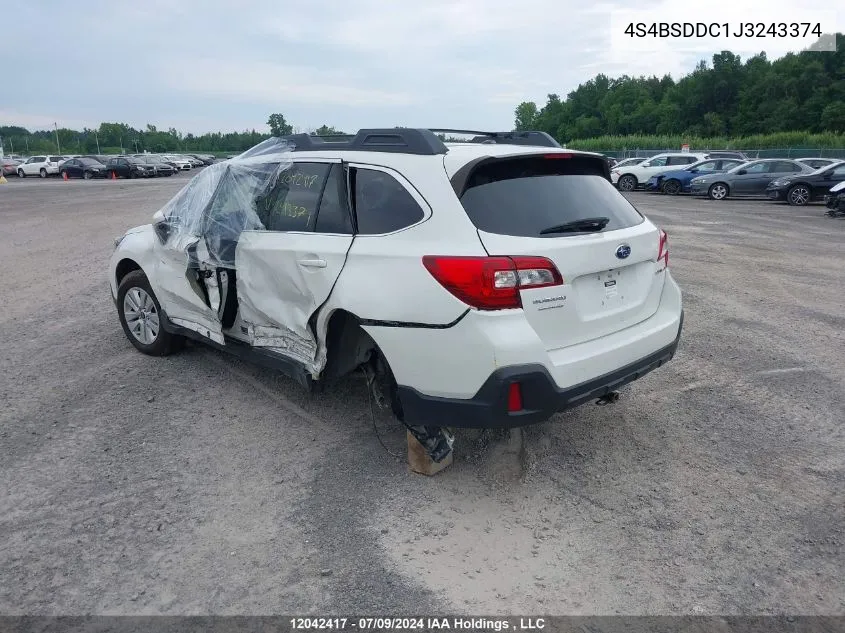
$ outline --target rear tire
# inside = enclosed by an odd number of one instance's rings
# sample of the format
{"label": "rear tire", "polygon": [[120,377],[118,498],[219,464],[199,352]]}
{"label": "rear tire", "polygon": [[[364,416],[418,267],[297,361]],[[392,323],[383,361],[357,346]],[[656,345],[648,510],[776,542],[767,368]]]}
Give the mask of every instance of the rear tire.
{"label": "rear tire", "polygon": [[47,178],[47,172],[45,168],[41,168],[39,172],[40,177],[43,178]]}
{"label": "rear tire", "polygon": [[125,334],[129,340],[138,351],[151,356],[166,356],[182,348],[185,343],[185,338],[165,331],[162,326],[164,314],[145,274],[140,270],[134,270],[126,275],[119,285],[117,295],[117,305],[119,318]]}
{"label": "rear tire", "polygon": [[617,185],[620,191],[632,191],[636,189],[638,183],[636,177],[630,174],[626,174],[619,178]]}
{"label": "rear tire", "polygon": [[25,178],[26,176],[25,172],[21,169],[20,168],[17,172],[18,177],[21,178]]}
{"label": "rear tire", "polygon": [[721,182],[717,182],[710,186],[708,190],[708,197],[712,200],[721,201],[728,197],[729,192],[729,188],[726,184]]}
{"label": "rear tire", "polygon": [[681,191],[681,186],[680,182],[676,179],[670,179],[663,183],[662,188],[662,193],[669,195],[678,195]]}
{"label": "rear tire", "polygon": [[93,173],[89,171],[85,171],[83,175],[84,179],[89,180],[93,178]]}

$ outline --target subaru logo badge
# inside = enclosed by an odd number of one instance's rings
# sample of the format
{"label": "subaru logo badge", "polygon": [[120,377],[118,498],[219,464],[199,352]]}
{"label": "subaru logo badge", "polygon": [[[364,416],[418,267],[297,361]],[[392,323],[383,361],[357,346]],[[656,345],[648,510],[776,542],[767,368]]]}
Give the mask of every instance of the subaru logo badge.
{"label": "subaru logo badge", "polygon": [[631,247],[627,244],[623,244],[618,246],[615,253],[617,258],[621,259],[625,259],[630,255],[631,251]]}

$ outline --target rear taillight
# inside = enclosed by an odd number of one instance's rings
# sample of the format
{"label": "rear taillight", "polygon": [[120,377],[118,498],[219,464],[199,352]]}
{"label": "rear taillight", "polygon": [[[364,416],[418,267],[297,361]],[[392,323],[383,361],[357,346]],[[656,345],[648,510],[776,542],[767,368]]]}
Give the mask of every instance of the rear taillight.
{"label": "rear taillight", "polygon": [[510,382],[508,394],[508,412],[517,412],[523,410],[523,402],[520,383],[516,382],[511,384]]}
{"label": "rear taillight", "polygon": [[668,236],[666,232],[661,229],[659,232],[659,245],[657,261],[659,266],[662,262],[662,269],[668,268],[669,264],[669,257]]}
{"label": "rear taillight", "polygon": [[549,260],[542,257],[503,256],[497,257],[423,256],[423,265],[441,285],[460,300],[475,308],[483,310],[495,310],[522,307],[519,291],[522,288],[539,288],[563,284],[563,279],[554,264]]}

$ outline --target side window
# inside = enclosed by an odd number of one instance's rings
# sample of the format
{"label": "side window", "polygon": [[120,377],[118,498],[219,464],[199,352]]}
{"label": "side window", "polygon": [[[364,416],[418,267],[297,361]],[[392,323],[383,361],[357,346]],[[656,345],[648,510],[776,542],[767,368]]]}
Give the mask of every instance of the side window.
{"label": "side window", "polygon": [[335,164],[331,168],[323,193],[317,216],[315,231],[319,233],[342,234],[348,235],[353,233],[350,215],[347,208],[346,195],[342,173],[342,166]]}
{"label": "side window", "polygon": [[355,209],[359,234],[381,234],[393,232],[412,225],[423,219],[424,212],[404,186],[389,174],[379,171],[367,169],[356,169],[354,184]]}
{"label": "side window", "polygon": [[256,201],[256,210],[266,230],[273,231],[309,231],[315,215],[332,165],[327,163],[296,163],[290,168],[280,173],[271,190],[265,194],[260,195]]}
{"label": "side window", "polygon": [[661,167],[667,165],[667,157],[656,158],[649,161],[649,167]]}
{"label": "side window", "polygon": [[775,161],[772,165],[770,172],[775,173],[790,173],[802,171],[802,167],[798,164],[790,161]]}
{"label": "side window", "polygon": [[760,174],[769,171],[769,163],[755,163],[748,166],[745,170],[747,174]]}
{"label": "side window", "polygon": [[699,172],[715,172],[718,168],[718,161],[711,161],[700,164],[697,168]]}
{"label": "side window", "polygon": [[38,157],[33,157],[30,161],[30,162],[35,163],[41,163],[46,161],[46,157],[42,156],[36,156]]}

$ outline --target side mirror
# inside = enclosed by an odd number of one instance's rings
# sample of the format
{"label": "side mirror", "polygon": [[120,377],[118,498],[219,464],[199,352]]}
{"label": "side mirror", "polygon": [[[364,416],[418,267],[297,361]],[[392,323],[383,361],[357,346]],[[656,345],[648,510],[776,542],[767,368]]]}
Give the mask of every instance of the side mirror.
{"label": "side mirror", "polygon": [[737,172],[738,175],[745,175],[747,174],[747,170],[743,169]]}
{"label": "side mirror", "polygon": [[698,167],[690,170],[691,173],[698,173],[699,171]]}
{"label": "side mirror", "polygon": [[646,168],[651,166],[650,163],[646,162],[642,163],[641,162],[640,166]]}

